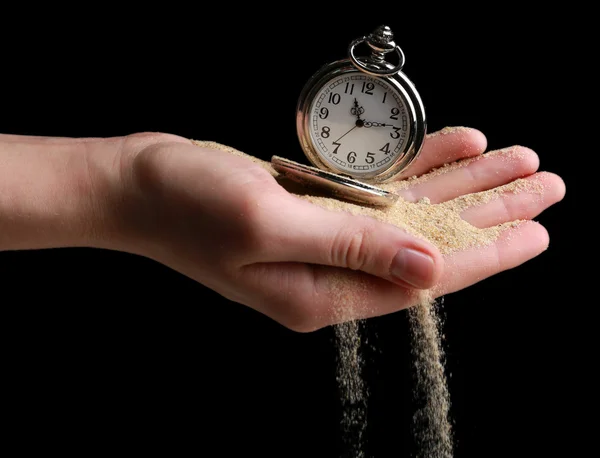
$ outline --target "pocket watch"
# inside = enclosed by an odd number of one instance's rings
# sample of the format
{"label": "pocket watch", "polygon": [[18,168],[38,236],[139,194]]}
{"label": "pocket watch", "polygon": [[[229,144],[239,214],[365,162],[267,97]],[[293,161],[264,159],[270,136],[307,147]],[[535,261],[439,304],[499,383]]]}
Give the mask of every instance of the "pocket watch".
{"label": "pocket watch", "polygon": [[[368,35],[353,40],[348,47],[348,57],[324,65],[310,78],[301,91],[296,110],[296,129],[301,148],[312,166],[304,166],[273,155],[272,162],[275,169],[298,181],[326,187],[350,199],[379,204],[390,204],[396,200],[394,195],[381,189],[376,185],[390,181],[412,164],[420,153],[426,133],[426,119],[423,103],[413,83],[401,71],[405,62],[404,53],[394,41],[391,29],[384,24]],[[368,46],[370,55],[358,55],[358,48]]]}

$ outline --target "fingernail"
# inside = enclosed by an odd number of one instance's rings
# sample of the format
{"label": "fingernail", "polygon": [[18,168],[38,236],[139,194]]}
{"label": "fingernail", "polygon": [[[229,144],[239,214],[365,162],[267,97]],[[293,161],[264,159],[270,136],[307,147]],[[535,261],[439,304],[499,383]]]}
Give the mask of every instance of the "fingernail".
{"label": "fingernail", "polygon": [[409,284],[417,288],[426,288],[431,286],[433,279],[435,267],[433,258],[425,253],[413,249],[403,248],[397,253],[392,263],[391,272],[392,276]]}

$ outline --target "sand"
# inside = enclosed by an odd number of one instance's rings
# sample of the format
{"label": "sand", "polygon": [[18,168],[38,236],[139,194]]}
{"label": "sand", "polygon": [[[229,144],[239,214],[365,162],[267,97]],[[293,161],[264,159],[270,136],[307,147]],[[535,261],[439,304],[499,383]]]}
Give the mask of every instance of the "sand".
{"label": "sand", "polygon": [[[313,195],[307,190],[296,195],[301,198],[327,209],[369,216],[377,220],[393,224],[416,236],[432,242],[445,255],[458,251],[485,246],[492,243],[507,229],[520,223],[514,221],[483,229],[472,226],[460,217],[465,209],[490,202],[503,194],[517,192],[542,193],[542,185],[537,182],[521,179],[504,186],[487,191],[466,195],[443,203],[433,204],[425,197],[414,203],[401,199],[393,206],[385,208],[367,207],[329,197]],[[438,313],[440,302],[435,300],[428,291],[420,292],[420,303],[406,311],[410,323],[415,384],[415,394],[424,401],[414,415],[414,428],[419,458],[448,458],[453,456],[453,445],[450,412],[451,403],[446,380],[442,333],[443,324]],[[362,305],[350,294],[346,277],[332,281],[331,287],[337,304],[336,319],[344,322],[334,326],[338,353],[337,379],[344,411],[341,426],[348,443],[349,452],[355,458],[364,457],[364,434],[367,422],[367,390],[361,374],[365,363],[361,353],[363,320],[352,320],[355,310]],[[415,177],[379,186],[387,191],[396,192],[427,181],[487,156],[498,155],[508,159],[520,153],[517,147],[489,153],[442,166],[419,177]],[[230,147],[213,142],[194,141],[198,146],[219,149],[249,159],[263,167],[276,178],[281,178],[269,163],[248,155]],[[444,129],[428,136],[433,137],[460,131],[461,127]]]}

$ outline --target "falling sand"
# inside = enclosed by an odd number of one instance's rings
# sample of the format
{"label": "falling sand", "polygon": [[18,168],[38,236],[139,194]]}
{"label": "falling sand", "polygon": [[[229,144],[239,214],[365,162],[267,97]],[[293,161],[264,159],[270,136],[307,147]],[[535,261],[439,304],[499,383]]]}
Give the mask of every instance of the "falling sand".
{"label": "falling sand", "polygon": [[[521,223],[516,221],[481,229],[471,225],[461,217],[462,212],[470,208],[490,202],[505,194],[522,192],[541,194],[544,185],[535,181],[520,179],[509,184],[487,191],[465,195],[443,203],[433,204],[426,197],[412,203],[401,198],[393,206],[381,208],[364,206],[325,196],[309,194],[309,190],[294,193],[300,198],[332,211],[343,211],[358,215],[366,215],[380,221],[393,224],[416,236],[433,242],[444,255],[491,244],[507,229]],[[435,300],[431,291],[421,291],[415,305],[407,310],[412,336],[412,352],[414,359],[415,392],[418,398],[424,400],[414,415],[415,437],[418,448],[418,456],[429,458],[447,458],[453,456],[453,441],[449,414],[450,400],[444,367],[445,363],[441,330],[442,324],[438,310],[440,303]],[[361,353],[363,320],[353,318],[359,315],[361,306],[355,293],[368,285],[361,285],[360,277],[341,276],[331,280],[331,291],[336,300],[335,321],[341,323],[334,326],[338,352],[337,376],[344,412],[341,425],[350,442],[349,448],[353,458],[365,457],[363,445],[366,422],[367,391],[362,376],[364,363]],[[387,191],[398,192],[492,155],[498,155],[508,160],[521,153],[517,147],[488,153],[437,168],[420,177],[415,177],[379,186]],[[194,141],[199,147],[216,148],[249,159],[265,168],[276,178],[282,178],[269,163],[219,143]],[[429,135],[434,136],[450,134],[458,128],[451,128]]]}

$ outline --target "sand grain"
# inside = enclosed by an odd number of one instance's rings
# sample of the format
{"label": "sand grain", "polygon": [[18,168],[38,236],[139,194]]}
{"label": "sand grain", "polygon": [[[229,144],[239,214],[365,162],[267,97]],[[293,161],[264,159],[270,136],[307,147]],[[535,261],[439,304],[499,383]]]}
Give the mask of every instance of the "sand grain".
{"label": "sand grain", "polygon": [[[463,250],[486,246],[495,242],[503,232],[519,223],[514,221],[483,229],[475,227],[461,218],[461,213],[468,208],[486,204],[507,194],[524,192],[541,194],[543,187],[539,182],[521,179],[501,187],[484,192],[469,194],[444,203],[432,204],[426,196],[414,204],[401,199],[394,205],[388,208],[372,208],[328,197],[299,193],[297,197],[332,211],[340,211],[369,216],[375,219],[401,228],[412,234],[435,244],[444,255]],[[415,391],[424,400],[414,415],[415,438],[419,451],[418,456],[425,458],[450,458],[453,454],[453,445],[449,414],[451,406],[444,367],[445,362],[441,329],[443,325],[438,312],[441,304],[424,292],[419,304],[407,310],[412,336],[412,353],[414,360]],[[350,290],[345,277],[332,280],[331,291],[336,299],[335,319],[344,323],[334,326],[338,352],[337,379],[344,411],[341,421],[342,431],[348,436],[349,450],[354,458],[364,457],[364,434],[366,423],[367,389],[362,378],[362,372],[365,362],[361,355],[361,331],[364,321],[351,319],[357,308],[356,298],[346,293]],[[412,177],[402,181],[387,184],[380,186],[389,191],[399,191],[485,158],[481,155],[439,167],[420,177]],[[276,178],[277,173],[270,164],[229,147],[213,142],[194,142],[199,146],[219,149],[251,160],[268,170]],[[514,147],[489,153],[488,157],[498,155],[512,159],[523,151]],[[463,128],[447,128],[428,137],[442,136],[459,131]]]}

